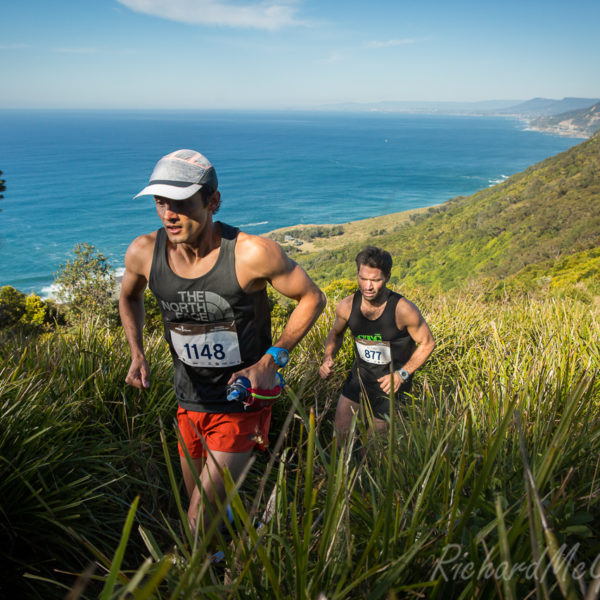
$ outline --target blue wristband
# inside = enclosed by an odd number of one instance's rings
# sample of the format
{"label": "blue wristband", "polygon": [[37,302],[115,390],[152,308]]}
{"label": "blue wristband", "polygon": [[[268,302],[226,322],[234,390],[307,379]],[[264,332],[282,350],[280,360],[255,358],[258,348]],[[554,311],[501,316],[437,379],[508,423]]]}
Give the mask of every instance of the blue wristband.
{"label": "blue wristband", "polygon": [[267,350],[265,354],[270,354],[273,358],[276,364],[280,367],[285,367],[289,360],[289,354],[287,350],[283,348],[272,346]]}

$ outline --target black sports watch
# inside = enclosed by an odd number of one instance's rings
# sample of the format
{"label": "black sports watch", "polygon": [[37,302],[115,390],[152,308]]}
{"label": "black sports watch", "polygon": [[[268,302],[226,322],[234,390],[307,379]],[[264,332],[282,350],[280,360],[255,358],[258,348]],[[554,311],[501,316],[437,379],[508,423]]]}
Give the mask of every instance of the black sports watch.
{"label": "black sports watch", "polygon": [[289,354],[286,349],[273,346],[268,349],[265,354],[270,354],[273,358],[275,362],[278,366],[282,368],[286,366],[289,360]]}
{"label": "black sports watch", "polygon": [[400,376],[404,382],[406,382],[410,376],[410,373],[406,370],[402,368],[397,371]]}

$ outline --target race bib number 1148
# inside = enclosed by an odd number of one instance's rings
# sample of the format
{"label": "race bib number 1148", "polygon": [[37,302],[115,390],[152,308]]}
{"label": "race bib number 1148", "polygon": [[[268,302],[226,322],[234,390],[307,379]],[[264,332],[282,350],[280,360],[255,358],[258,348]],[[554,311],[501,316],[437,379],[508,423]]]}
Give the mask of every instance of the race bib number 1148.
{"label": "race bib number 1148", "polygon": [[167,325],[170,331],[173,347],[179,359],[185,364],[196,367],[226,367],[241,364],[241,358],[237,333],[234,322],[226,323],[200,324],[184,324],[168,323]]}

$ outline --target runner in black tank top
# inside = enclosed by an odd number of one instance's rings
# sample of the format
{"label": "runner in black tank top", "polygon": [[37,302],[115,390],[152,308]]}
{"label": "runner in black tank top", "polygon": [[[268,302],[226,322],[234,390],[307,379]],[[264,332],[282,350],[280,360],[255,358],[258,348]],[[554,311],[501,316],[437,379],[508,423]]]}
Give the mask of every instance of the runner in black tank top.
{"label": "runner in black tank top", "polygon": [[174,273],[167,261],[166,246],[167,236],[164,229],[158,230],[149,281],[149,287],[156,297],[162,314],[166,339],[169,344],[175,368],[174,376],[175,392],[179,405],[186,410],[214,413],[244,412],[243,403],[226,401],[226,386],[232,373],[257,362],[271,346],[271,322],[266,289],[248,294],[241,289],[235,274],[235,247],[239,230],[217,221],[221,231],[221,245],[216,263],[209,272],[198,278],[184,278]]}
{"label": "runner in black tank top", "polygon": [[368,419],[368,426],[381,433],[387,429],[386,417],[390,412],[389,399],[393,392],[395,398],[401,397],[410,389],[413,373],[424,364],[434,347],[435,343],[428,326],[416,306],[397,293],[386,287],[391,274],[392,260],[389,252],[371,245],[358,254],[356,258],[359,291],[341,300],[336,307],[336,318],[325,343],[323,362],[319,370],[321,377],[325,379],[331,376],[335,369],[335,357],[342,345],[346,329],[350,329],[354,338],[356,357],[349,374],[343,386],[336,410],[335,425],[337,435],[343,438],[349,432],[354,415],[358,412],[360,419],[372,414],[374,419]]}
{"label": "runner in black tank top", "polygon": [[[396,322],[396,307],[402,296],[391,290],[382,313],[377,319],[369,319],[361,313],[362,295],[358,290],[353,296],[352,305],[348,326],[354,338],[355,343],[356,357],[341,393],[352,401],[359,403],[361,399],[361,389],[365,392],[374,414],[381,419],[389,412],[389,395],[383,392],[378,382],[381,377],[403,367],[415,350],[415,342],[410,336],[406,328],[398,329]],[[411,374],[395,394],[397,400],[402,395],[410,390],[412,379]]]}
{"label": "runner in black tank top", "polygon": [[[137,237],[127,250],[119,304],[122,322],[131,352],[132,360],[125,382],[135,387],[146,390],[150,385],[150,369],[143,349],[144,289],[149,284],[159,303],[174,364],[182,475],[190,498],[188,517],[192,531],[202,522],[206,531],[227,495],[223,472],[226,467],[235,482],[247,468],[253,448],[267,446],[272,402],[278,397],[281,388],[276,383],[276,370],[287,362],[288,354],[306,333],[323,309],[326,298],[302,269],[272,240],[250,235],[213,220],[221,200],[215,169],[206,157],[194,150],[182,149],[171,153],[158,160],[147,185],[138,196],[153,195],[157,214],[162,224],[161,230]],[[270,317],[266,289],[267,284],[298,302],[275,345],[271,346]],[[245,378],[249,383],[245,400],[227,399],[227,387],[238,379]],[[163,372],[156,372],[157,378],[168,376]]]}

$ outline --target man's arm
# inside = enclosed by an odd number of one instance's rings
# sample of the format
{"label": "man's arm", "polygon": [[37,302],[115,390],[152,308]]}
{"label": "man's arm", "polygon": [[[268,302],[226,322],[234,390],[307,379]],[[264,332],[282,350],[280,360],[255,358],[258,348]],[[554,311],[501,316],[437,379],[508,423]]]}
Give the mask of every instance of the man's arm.
{"label": "man's arm", "polygon": [[[239,249],[239,261],[236,249],[236,272],[242,288],[251,289],[256,286],[264,286],[264,282],[270,282],[273,288],[285,296],[298,302],[291,315],[280,337],[273,344],[291,351],[310,329],[326,305],[326,297],[300,266],[288,257],[277,243],[271,240],[254,236],[244,236],[238,239]],[[270,389],[275,386],[275,372],[277,367],[271,354],[265,354],[257,363],[232,375],[229,382],[233,382],[239,375],[249,377],[253,388]]]}
{"label": "man's arm", "polygon": [[348,296],[338,303],[336,307],[336,314],[333,326],[328,335],[325,344],[323,361],[319,371],[321,378],[326,379],[333,373],[334,359],[342,345],[345,332],[348,326],[348,321],[351,309],[352,296]]}
{"label": "man's arm", "polygon": [[[429,327],[416,306],[412,303],[404,298],[397,303],[396,314],[396,323],[399,329],[406,328],[410,336],[418,346],[406,364],[400,367],[412,374],[424,364],[432,352],[435,347],[435,342]],[[382,390],[387,394],[390,392],[392,383],[389,374],[380,378],[378,381]],[[394,387],[394,391],[397,391],[403,382],[397,370],[392,376]]]}
{"label": "man's arm", "polygon": [[143,342],[143,331],[145,315],[143,297],[147,282],[147,275],[146,270],[148,259],[148,253],[153,242],[148,235],[135,239],[128,249],[125,258],[125,272],[123,276],[119,301],[119,310],[126,337],[130,347],[132,360],[129,371],[126,377],[126,383],[140,389],[146,389],[150,386],[149,375],[149,367],[145,357]]}

